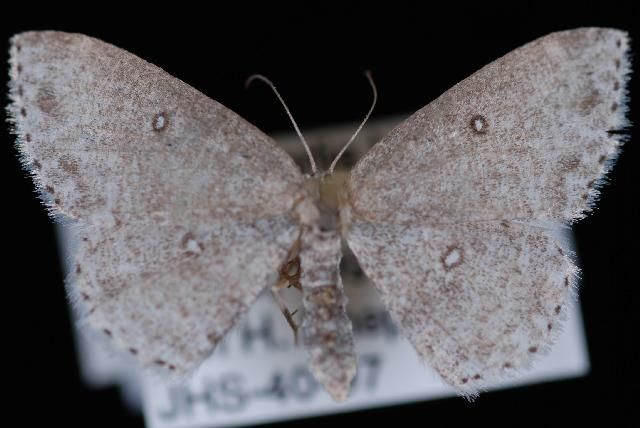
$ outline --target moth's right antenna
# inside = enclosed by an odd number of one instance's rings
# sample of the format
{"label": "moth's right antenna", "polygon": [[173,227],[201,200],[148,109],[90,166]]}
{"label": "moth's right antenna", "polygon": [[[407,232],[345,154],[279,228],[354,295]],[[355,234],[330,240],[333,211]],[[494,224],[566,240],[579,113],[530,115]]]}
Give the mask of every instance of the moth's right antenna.
{"label": "moth's right antenna", "polygon": [[275,86],[269,79],[262,75],[258,74],[254,74],[249,77],[245,83],[245,87],[248,88],[252,81],[256,79],[260,80],[264,82],[270,86],[283,106],[297,133],[305,149],[311,165],[312,175],[316,175],[317,169],[315,161],[308,145],[306,141],[298,127],[293,117],[283,99],[277,90]]}
{"label": "moth's right antenna", "polygon": [[349,140],[341,150],[332,162],[328,172],[332,174],[336,165],[338,161],[350,145],[354,140],[365,124],[370,116],[376,104],[377,100],[377,90],[374,82],[371,75],[370,71],[366,71],[365,74],[372,88],[373,94],[373,101],[369,111],[360,125],[352,136]]}

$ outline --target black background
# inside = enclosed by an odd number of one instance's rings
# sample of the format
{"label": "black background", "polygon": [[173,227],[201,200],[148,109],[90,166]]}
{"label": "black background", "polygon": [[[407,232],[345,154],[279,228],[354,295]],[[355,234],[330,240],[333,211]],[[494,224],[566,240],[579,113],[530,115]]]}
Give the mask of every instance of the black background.
{"label": "black background", "polygon": [[[303,129],[329,123],[359,121],[369,106],[370,92],[362,71],[371,69],[381,95],[374,116],[413,112],[480,67],[515,48],[549,32],[583,26],[612,26],[630,31],[634,47],[640,39],[637,6],[609,1],[594,6],[583,2],[572,5],[514,2],[508,7],[477,2],[475,6],[460,4],[416,7],[393,2],[383,7],[364,2],[336,6],[260,7],[247,5],[222,9],[215,3],[207,10],[188,9],[185,5],[159,3],[133,11],[133,5],[115,7],[100,3],[84,10],[80,7],[44,10],[37,6],[2,14],[0,32],[7,48],[9,35],[24,30],[53,29],[87,33],[130,51],[159,66],[227,106],[267,132],[288,131],[291,127],[272,94],[260,84],[245,92],[243,82],[251,73],[261,72],[275,81]],[[555,424],[592,420],[598,415],[608,424],[637,422],[637,411],[631,412],[638,385],[638,334],[631,316],[637,310],[638,280],[632,277],[632,265],[637,255],[637,174],[639,127],[634,128],[593,215],[575,225],[578,251],[583,269],[581,298],[592,368],[591,373],[583,378],[486,393],[473,403],[454,398],[287,423],[306,427],[326,423],[397,423],[416,425],[509,424]],[[10,375],[3,383],[3,419],[20,416],[19,426],[144,426],[141,417],[127,412],[115,389],[90,390],[79,379],[65,294],[52,224],[36,197],[30,180],[20,167],[11,135],[1,126],[3,187],[4,265],[3,297],[5,370]],[[631,119],[638,119],[640,96],[637,70],[631,81]],[[3,47],[0,62],[6,64],[7,56]]]}

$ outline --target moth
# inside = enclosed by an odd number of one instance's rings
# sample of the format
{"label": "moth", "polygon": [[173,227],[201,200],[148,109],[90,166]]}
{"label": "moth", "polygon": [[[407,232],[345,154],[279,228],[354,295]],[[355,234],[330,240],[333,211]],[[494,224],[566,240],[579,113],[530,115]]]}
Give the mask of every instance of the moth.
{"label": "moth", "polygon": [[473,395],[494,381],[524,369],[551,346],[572,295],[577,268],[561,244],[551,235],[551,224],[575,222],[589,212],[624,139],[629,41],[626,32],[602,28],[582,28],[549,34],[515,50],[476,72],[409,117],[379,142],[345,175],[330,171],[305,174],[272,139],[228,109],[155,66],[119,48],[84,35],[55,32],[27,32],[12,37],[10,52],[10,116],[21,157],[53,218],[72,218],[80,241],[71,278],[72,291],[89,325],[107,335],[115,346],[133,355],[142,365],[160,367],[175,373],[189,373],[202,362],[266,287],[294,286],[301,290],[304,313],[299,333],[313,374],[335,400],[346,400],[356,369],[356,354],[339,267],[343,238],[378,291],[395,322],[420,355],[448,383],[465,395]]}

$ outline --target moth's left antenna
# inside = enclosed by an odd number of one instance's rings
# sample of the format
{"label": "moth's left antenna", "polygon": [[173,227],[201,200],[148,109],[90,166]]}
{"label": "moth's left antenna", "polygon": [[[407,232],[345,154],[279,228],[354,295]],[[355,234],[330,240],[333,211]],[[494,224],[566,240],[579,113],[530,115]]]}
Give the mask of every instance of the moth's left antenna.
{"label": "moth's left antenna", "polygon": [[305,149],[311,165],[312,175],[316,175],[317,171],[316,164],[310,149],[304,137],[298,127],[295,121],[286,104],[273,83],[269,79],[262,75],[258,74],[254,74],[249,77],[245,83],[245,87],[248,88],[252,81],[256,79],[260,80],[264,82],[269,85],[276,95],[283,106],[297,133]]}

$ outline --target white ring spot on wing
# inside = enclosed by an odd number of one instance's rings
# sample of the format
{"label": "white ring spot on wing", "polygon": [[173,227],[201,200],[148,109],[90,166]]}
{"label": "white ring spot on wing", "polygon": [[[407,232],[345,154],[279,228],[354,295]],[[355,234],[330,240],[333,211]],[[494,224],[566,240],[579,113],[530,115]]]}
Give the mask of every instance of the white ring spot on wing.
{"label": "white ring spot on wing", "polygon": [[485,117],[479,114],[472,116],[470,123],[472,130],[477,133],[480,134],[487,132],[488,126],[488,125],[487,121]]}
{"label": "white ring spot on wing", "polygon": [[444,260],[445,266],[450,267],[455,264],[458,263],[461,259],[461,255],[458,249],[454,248],[446,255]]}
{"label": "white ring spot on wing", "polygon": [[160,131],[164,130],[167,126],[168,122],[168,120],[166,116],[166,113],[162,112],[155,115],[152,122],[153,128],[156,131]]}
{"label": "white ring spot on wing", "polygon": [[462,264],[464,260],[464,254],[463,249],[455,245],[450,245],[443,254],[440,259],[443,266],[446,271],[450,270]]}

